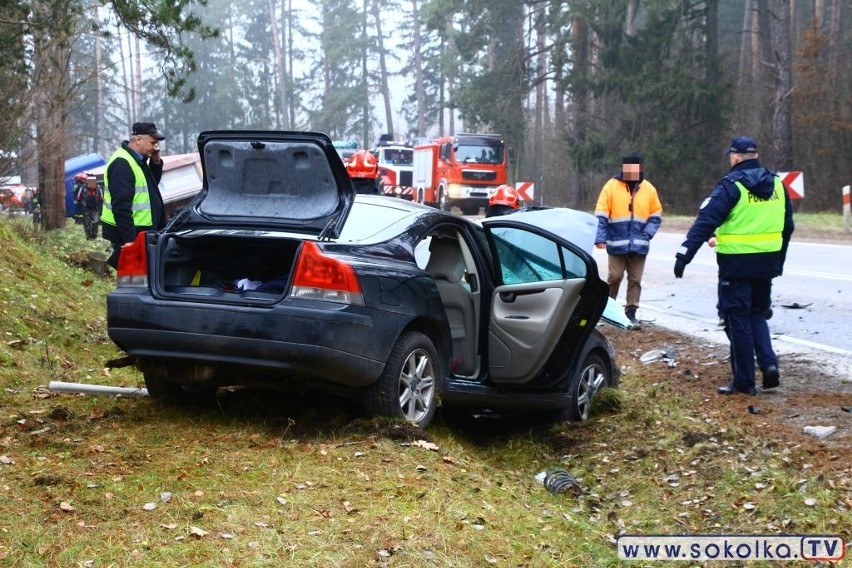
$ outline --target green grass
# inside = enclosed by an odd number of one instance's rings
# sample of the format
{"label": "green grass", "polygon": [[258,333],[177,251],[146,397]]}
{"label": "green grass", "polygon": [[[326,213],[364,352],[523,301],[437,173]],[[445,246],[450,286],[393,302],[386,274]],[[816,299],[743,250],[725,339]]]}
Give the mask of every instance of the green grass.
{"label": "green grass", "polygon": [[[794,216],[795,228],[793,239],[820,239],[852,241],[852,218],[848,222],[850,227],[846,227],[842,214],[826,213],[810,213],[796,212]],[[687,232],[696,216],[676,215],[669,215],[664,213],[662,229],[671,232]]]}
{"label": "green grass", "polygon": [[[366,419],[350,406],[322,397],[301,397],[244,391],[221,394],[217,401],[170,408],[149,400],[48,393],[44,387],[52,380],[131,386],[144,384],[141,375],[131,368],[104,370],[104,361],[121,355],[106,336],[104,309],[112,279],[98,277],[74,263],[81,251],[105,249],[103,241],[86,242],[78,225],[46,235],[30,231],[24,222],[1,219],[0,224],[0,324],[4,337],[0,348],[0,565],[19,566],[450,566],[618,566],[613,538],[620,533],[817,533],[850,535],[848,499],[852,488],[848,475],[803,468],[810,458],[802,448],[772,446],[756,424],[725,423],[701,400],[633,370],[624,376],[619,394],[606,397],[589,423],[543,427],[518,419],[463,420],[444,416],[424,433],[393,422]],[[583,496],[551,495],[533,479],[536,473],[563,466],[582,481]],[[434,443],[437,452],[414,443],[420,439]],[[817,506],[803,507],[804,497],[816,498]]]}

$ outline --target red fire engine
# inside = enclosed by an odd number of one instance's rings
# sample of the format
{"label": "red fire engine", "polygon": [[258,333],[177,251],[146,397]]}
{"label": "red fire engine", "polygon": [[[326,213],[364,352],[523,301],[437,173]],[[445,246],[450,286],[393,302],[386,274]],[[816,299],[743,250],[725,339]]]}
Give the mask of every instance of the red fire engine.
{"label": "red fire engine", "polygon": [[430,143],[414,146],[414,177],[413,182],[417,201],[449,211],[456,205],[467,215],[477,214],[480,208],[487,205],[489,197],[498,186],[507,183],[507,157],[506,146],[501,136],[493,134],[460,133],[456,135],[437,138]]}
{"label": "red fire engine", "polygon": [[413,199],[412,177],[413,173],[413,149],[408,146],[385,140],[380,139],[379,144],[372,152],[376,155],[379,167],[379,173],[382,179],[382,193],[387,196],[397,197],[409,200]]}

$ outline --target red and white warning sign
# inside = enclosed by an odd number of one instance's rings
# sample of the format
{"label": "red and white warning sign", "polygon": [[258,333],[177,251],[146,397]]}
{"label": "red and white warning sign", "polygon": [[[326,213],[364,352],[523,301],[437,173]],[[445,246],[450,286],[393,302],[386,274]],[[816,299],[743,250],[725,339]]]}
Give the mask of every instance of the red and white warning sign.
{"label": "red and white warning sign", "polygon": [[781,179],[784,184],[791,199],[801,199],[805,196],[803,173],[800,171],[793,171],[789,172],[777,172],[777,174]]}
{"label": "red and white warning sign", "polygon": [[528,202],[533,200],[534,196],[534,182],[516,182],[515,187],[522,201]]}

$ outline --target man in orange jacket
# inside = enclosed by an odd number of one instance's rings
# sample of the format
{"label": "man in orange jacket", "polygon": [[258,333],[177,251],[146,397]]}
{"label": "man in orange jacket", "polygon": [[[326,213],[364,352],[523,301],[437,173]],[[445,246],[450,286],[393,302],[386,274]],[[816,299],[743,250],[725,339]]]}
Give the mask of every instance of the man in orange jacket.
{"label": "man in orange jacket", "polygon": [[662,206],[655,187],[644,178],[642,157],[637,151],[622,157],[622,171],[614,176],[603,186],[594,211],[599,223],[596,240],[596,248],[606,248],[608,255],[608,283],[611,298],[616,299],[625,271],[628,279],[625,308],[625,313],[635,330],[640,328],[636,315],[641,295],[641,283],[650,242],[661,225]]}

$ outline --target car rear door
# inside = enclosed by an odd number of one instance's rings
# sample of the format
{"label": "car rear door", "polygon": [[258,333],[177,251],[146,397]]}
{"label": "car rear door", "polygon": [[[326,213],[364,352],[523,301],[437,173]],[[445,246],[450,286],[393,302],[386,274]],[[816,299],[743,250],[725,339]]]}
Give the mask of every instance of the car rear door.
{"label": "car rear door", "polygon": [[591,255],[575,244],[542,228],[546,223],[539,225],[524,222],[522,213],[489,219],[483,223],[491,247],[496,283],[492,298],[488,329],[488,363],[491,379],[498,383],[523,384],[535,378],[544,368],[554,353],[576,353],[586,340],[599,319],[606,303],[608,288],[598,275],[596,263]]}

